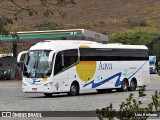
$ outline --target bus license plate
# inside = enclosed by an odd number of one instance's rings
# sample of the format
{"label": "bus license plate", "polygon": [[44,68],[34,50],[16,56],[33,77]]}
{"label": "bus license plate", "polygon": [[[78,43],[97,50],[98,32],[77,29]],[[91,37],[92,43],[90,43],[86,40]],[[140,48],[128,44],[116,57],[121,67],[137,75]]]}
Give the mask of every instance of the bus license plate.
{"label": "bus license plate", "polygon": [[33,91],[37,91],[37,88],[32,88]]}

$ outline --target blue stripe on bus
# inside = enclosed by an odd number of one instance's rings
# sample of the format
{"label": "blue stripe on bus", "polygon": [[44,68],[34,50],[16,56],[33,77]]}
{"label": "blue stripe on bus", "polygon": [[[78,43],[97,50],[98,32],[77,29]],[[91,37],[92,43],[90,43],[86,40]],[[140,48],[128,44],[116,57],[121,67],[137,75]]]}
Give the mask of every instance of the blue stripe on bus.
{"label": "blue stripe on bus", "polygon": [[[120,73],[117,73],[110,77],[100,82],[96,83],[95,84],[93,79],[91,82],[85,84],[83,87],[85,87],[91,84],[92,84],[92,88],[95,88],[102,85],[103,84],[110,81],[111,80],[116,77],[118,77],[116,83],[115,82],[115,87],[117,87],[121,85],[122,81],[120,80],[122,73],[123,72],[118,72]],[[145,65],[147,61],[142,65],[142,66],[129,77],[127,78],[129,79],[134,75]]]}
{"label": "blue stripe on bus", "polygon": [[87,85],[92,84],[92,88],[95,88],[111,80],[116,77],[118,77],[117,82],[116,80],[115,86],[117,86],[121,85],[121,83],[120,78],[122,73],[120,72],[116,74],[98,83],[94,83],[94,80],[90,81],[92,82],[86,83],[83,87],[89,86]]}

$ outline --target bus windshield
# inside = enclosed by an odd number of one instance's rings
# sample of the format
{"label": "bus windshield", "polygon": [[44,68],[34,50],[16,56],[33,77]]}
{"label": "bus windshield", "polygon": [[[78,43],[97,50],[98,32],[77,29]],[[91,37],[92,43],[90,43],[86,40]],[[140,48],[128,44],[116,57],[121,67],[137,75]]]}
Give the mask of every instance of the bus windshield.
{"label": "bus windshield", "polygon": [[24,63],[24,68],[23,75],[29,77],[36,78],[40,78],[50,76],[52,71],[52,63],[50,62],[48,62],[49,54],[51,51],[52,50],[32,50],[31,52],[30,50],[26,56]]}

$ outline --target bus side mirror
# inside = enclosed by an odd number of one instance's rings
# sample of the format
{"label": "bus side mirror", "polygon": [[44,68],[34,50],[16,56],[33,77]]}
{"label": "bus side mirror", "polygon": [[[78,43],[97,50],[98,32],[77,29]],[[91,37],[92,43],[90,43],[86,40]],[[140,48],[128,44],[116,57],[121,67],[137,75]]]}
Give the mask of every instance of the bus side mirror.
{"label": "bus side mirror", "polygon": [[49,53],[48,62],[52,62],[53,57],[54,53],[54,51],[52,51]]}
{"label": "bus side mirror", "polygon": [[19,53],[17,57],[17,62],[19,63],[23,63],[25,58],[25,55],[29,52],[27,51],[23,51]]}

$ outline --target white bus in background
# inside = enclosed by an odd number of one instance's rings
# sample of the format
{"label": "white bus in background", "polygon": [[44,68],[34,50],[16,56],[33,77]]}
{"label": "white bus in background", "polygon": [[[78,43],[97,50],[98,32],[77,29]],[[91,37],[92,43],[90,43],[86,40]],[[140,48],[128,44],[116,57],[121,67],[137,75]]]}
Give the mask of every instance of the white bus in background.
{"label": "white bus in background", "polygon": [[67,93],[70,95],[78,95],[81,90],[94,89],[100,92],[112,91],[114,88],[118,91],[125,91],[129,90],[134,91],[138,87],[146,85],[150,82],[149,73],[149,62],[148,49],[146,46],[138,45],[133,45],[111,44],[103,44],[95,42],[78,40],[44,40],[46,41],[40,42],[33,46],[27,51],[20,52],[18,56],[17,62],[22,62],[21,57],[26,54],[24,62],[22,86],[23,92],[28,93],[44,93],[45,96],[51,96],[55,93]]}

